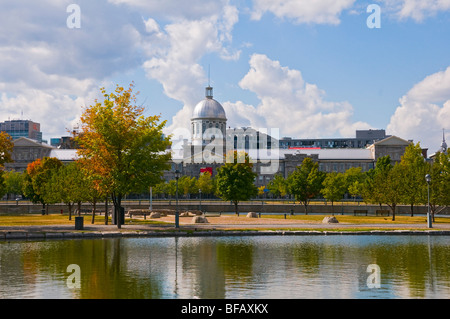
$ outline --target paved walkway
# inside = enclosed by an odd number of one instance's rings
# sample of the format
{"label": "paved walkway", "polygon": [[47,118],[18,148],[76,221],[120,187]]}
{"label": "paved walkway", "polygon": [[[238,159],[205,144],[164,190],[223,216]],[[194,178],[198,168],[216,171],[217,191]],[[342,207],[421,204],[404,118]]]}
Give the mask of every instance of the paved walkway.
{"label": "paved walkway", "polygon": [[192,217],[180,217],[180,229],[176,230],[174,226],[174,215],[157,219],[168,224],[139,224],[127,223],[119,229],[114,225],[91,224],[85,220],[83,230],[75,230],[74,224],[70,225],[17,226],[0,226],[0,239],[60,238],[87,237],[127,236],[188,235],[220,234],[221,235],[238,233],[243,235],[248,234],[294,234],[327,233],[344,233],[348,234],[379,233],[389,234],[412,233],[450,235],[450,223],[433,224],[433,228],[429,229],[426,224],[399,224],[395,223],[377,224],[352,224],[348,223],[324,224],[320,222],[302,221],[290,219],[253,218],[228,216],[216,217],[208,217],[208,223],[202,224],[192,224]]}

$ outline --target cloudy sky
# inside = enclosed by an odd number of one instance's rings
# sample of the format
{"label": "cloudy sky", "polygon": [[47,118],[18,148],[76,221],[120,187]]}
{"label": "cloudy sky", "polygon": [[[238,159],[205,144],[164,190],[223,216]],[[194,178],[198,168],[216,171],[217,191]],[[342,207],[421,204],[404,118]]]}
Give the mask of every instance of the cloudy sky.
{"label": "cloudy sky", "polygon": [[[203,99],[209,73],[214,97],[224,106],[230,127],[279,128],[281,136],[304,138],[333,137],[353,137],[356,129],[386,129],[387,133],[417,142],[434,152],[442,141],[442,129],[446,128],[446,138],[450,141],[450,0],[377,0],[369,1],[347,0],[162,0],[0,0],[0,120],[29,119],[40,123],[45,138],[60,137],[77,124],[83,109],[99,97],[99,88],[104,86],[112,90],[116,84],[127,87],[133,80],[139,93],[138,102],[144,105],[148,115],[159,114],[167,123],[167,134],[178,128],[188,128],[191,114],[196,103]],[[71,7],[75,3],[80,10],[79,20]],[[372,9],[375,3],[380,11]]]}

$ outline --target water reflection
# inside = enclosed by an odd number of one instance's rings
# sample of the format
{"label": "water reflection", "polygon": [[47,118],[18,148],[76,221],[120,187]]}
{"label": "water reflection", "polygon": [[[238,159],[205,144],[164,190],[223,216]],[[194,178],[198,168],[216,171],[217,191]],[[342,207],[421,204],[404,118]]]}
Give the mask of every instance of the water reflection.
{"label": "water reflection", "polygon": [[[123,298],[150,299],[173,298],[358,298],[450,298],[450,247],[445,236],[334,236],[229,237],[155,238],[126,238],[12,242],[0,242],[0,298]],[[69,288],[66,281],[68,277],[67,265],[77,264],[81,269],[79,289]],[[379,288],[368,287],[368,265],[377,265],[379,272]]]}

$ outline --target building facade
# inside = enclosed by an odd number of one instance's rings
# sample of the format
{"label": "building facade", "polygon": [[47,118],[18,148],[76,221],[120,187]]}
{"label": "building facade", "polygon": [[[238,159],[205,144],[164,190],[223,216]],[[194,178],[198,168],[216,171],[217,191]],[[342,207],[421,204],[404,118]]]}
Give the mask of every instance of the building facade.
{"label": "building facade", "polygon": [[3,131],[9,134],[14,140],[19,138],[24,137],[34,140],[42,144],[42,133],[40,130],[40,124],[29,120],[7,120],[9,121],[0,122],[0,131]]}
{"label": "building facade", "polygon": [[379,157],[389,155],[394,163],[399,161],[405,150],[412,142],[393,136],[387,136],[384,130],[357,130],[355,138],[327,139],[305,139],[279,138],[279,129],[266,130],[259,130],[249,127],[234,128],[228,127],[224,134],[224,128],[227,124],[225,111],[218,101],[212,99],[212,87],[206,87],[206,98],[196,105],[191,121],[191,140],[183,140],[183,151],[172,150],[172,169],[165,174],[165,180],[174,179],[176,169],[183,175],[198,177],[202,172],[209,171],[214,177],[218,168],[226,162],[226,154],[234,150],[247,152],[253,164],[254,170],[257,175],[255,182],[257,186],[267,185],[277,173],[286,178],[300,165],[306,157],[310,157],[319,164],[319,170],[326,172],[343,172],[353,167],[360,167],[364,173],[375,167],[376,162]]}

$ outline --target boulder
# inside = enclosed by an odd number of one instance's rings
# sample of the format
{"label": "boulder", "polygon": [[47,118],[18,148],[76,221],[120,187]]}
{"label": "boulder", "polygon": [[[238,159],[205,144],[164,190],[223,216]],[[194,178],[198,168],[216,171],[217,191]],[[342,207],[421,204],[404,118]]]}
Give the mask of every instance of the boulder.
{"label": "boulder", "polygon": [[208,223],[208,219],[207,221],[206,217],[200,216],[196,216],[192,218],[192,223]]}
{"label": "boulder", "polygon": [[337,217],[332,216],[329,216],[325,217],[322,221],[322,223],[326,223],[324,224],[331,223],[339,223],[337,219],[335,218]]}
{"label": "boulder", "polygon": [[258,218],[258,214],[254,212],[249,212],[246,217],[251,218]]}
{"label": "boulder", "polygon": [[160,218],[161,216],[162,215],[158,212],[152,212],[149,217],[152,218]]}

